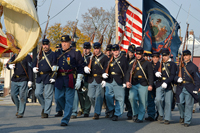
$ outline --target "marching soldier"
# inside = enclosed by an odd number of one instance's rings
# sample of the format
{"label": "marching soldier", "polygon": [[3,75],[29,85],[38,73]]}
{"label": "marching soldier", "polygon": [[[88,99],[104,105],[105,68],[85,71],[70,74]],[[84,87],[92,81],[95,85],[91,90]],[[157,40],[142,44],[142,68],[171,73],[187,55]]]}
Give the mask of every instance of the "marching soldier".
{"label": "marching soldier", "polygon": [[[120,49],[118,44],[114,44],[112,47],[112,49],[113,57],[109,60],[112,60],[109,65],[108,73],[108,77],[106,80],[106,91],[105,93],[106,101],[110,114],[113,114],[112,120],[115,121],[117,121],[119,116],[121,116],[123,112],[124,108],[124,98],[125,94],[124,89],[126,87],[125,80],[125,74],[127,70],[128,66],[128,63],[125,56],[121,54],[120,53]],[[114,104],[114,99],[116,104],[115,106]]]}
{"label": "marching soldier", "polygon": [[[48,118],[48,116],[50,113],[52,105],[53,98],[53,94],[54,86],[55,79],[52,78],[53,71],[52,70],[53,65],[55,65],[55,57],[54,53],[50,48],[50,43],[48,39],[43,39],[42,42],[43,45],[42,46],[43,51],[42,52],[42,56],[41,60],[37,62],[37,57],[35,60],[33,64],[33,72],[37,74],[36,85],[35,95],[38,99],[40,104],[41,104],[42,108],[41,118]],[[37,64],[38,62],[38,66],[37,68]],[[43,95],[44,92],[44,97]]]}
{"label": "marching soldier", "polygon": [[176,74],[176,69],[177,67],[175,63],[171,61],[170,54],[169,50],[165,48],[163,48],[162,53],[161,51],[162,57],[161,72],[156,72],[155,74],[157,78],[159,78],[158,82],[156,84],[156,94],[155,103],[159,114],[158,119],[158,121],[162,121],[164,117],[164,124],[169,124],[171,119],[171,110],[173,94],[173,90],[172,92],[174,78]]}
{"label": "marching soldier", "polygon": [[194,103],[198,102],[198,91],[200,87],[200,80],[199,76],[198,67],[192,62],[191,61],[191,53],[189,50],[185,50],[184,52],[183,50],[184,65],[181,69],[182,75],[182,77],[178,77],[178,74],[175,78],[175,82],[176,80],[178,82],[176,94],[177,104],[178,102],[178,107],[180,114],[180,123],[184,123],[184,126],[187,127],[190,125],[192,118],[192,113],[194,101],[196,102]]}
{"label": "marching soldier", "polygon": [[[13,102],[16,106],[17,108],[17,112],[16,114],[17,118],[22,118],[24,114],[26,106],[27,95],[28,91],[28,86],[29,88],[32,86],[33,76],[31,64],[32,63],[32,59],[29,54],[23,60],[18,63],[14,64],[11,64],[7,63],[7,69],[12,70],[10,69],[14,69],[14,73],[11,79],[11,97]],[[17,54],[14,54],[11,58],[9,62],[12,62],[17,58]],[[20,50],[18,47],[17,49],[20,51]],[[18,97],[19,94],[19,99]]]}
{"label": "marching soldier", "polygon": [[[132,110],[130,102],[128,98],[129,96],[129,88],[126,87],[125,90],[125,101],[124,101],[126,105],[126,109],[128,110],[127,116],[128,118],[126,119],[131,120],[132,120]],[[133,63],[135,60],[135,54],[134,56],[135,52],[135,45],[133,44],[129,46],[127,56],[127,60],[129,65]]]}
{"label": "marching soldier", "polygon": [[101,52],[101,45],[99,42],[95,42],[93,45],[94,50],[94,54],[92,58],[87,61],[90,67],[91,64],[91,68],[87,66],[84,67],[84,69],[85,73],[89,74],[88,77],[88,84],[89,82],[88,89],[88,95],[90,99],[91,103],[94,108],[94,115],[93,119],[99,119],[99,114],[100,116],[103,102],[104,95],[104,91],[103,87],[104,87],[106,82],[102,80],[102,77],[106,78],[107,77],[108,77],[107,73],[105,73],[105,70],[107,66],[108,58],[108,57]]}
{"label": "marching soldier", "polygon": [[106,50],[106,55],[109,59],[112,55],[112,50],[111,52],[112,46],[112,44],[108,44],[110,45],[107,45]]}
{"label": "marching soldier", "polygon": [[[152,91],[153,81],[153,69],[151,63],[147,61],[143,58],[143,53],[144,51],[142,47],[137,47],[136,50],[136,59],[137,63],[135,63],[135,62],[130,65],[129,66],[126,77],[126,82],[127,88],[130,88],[129,95],[129,100],[131,104],[133,115],[133,121],[137,123],[142,123],[145,115],[145,109],[147,105],[147,101],[148,91]],[[133,65],[136,65],[133,67],[135,67],[134,71],[132,71]],[[129,77],[132,76],[132,78]]]}
{"label": "marching soldier", "polygon": [[[56,104],[63,108],[61,109],[64,110],[64,116],[61,121],[61,126],[67,126],[71,116],[73,103],[75,93],[75,89],[79,89],[81,85],[81,82],[83,77],[83,73],[84,63],[83,59],[81,55],[81,52],[71,47],[71,40],[69,36],[70,35],[63,35],[61,38],[61,42],[62,48],[57,50],[56,50],[55,54],[57,61],[58,68],[56,81],[55,84],[55,98]],[[76,76],[77,74],[77,78]]]}
{"label": "marching soldier", "polygon": [[[81,106],[84,116],[85,117],[89,117],[91,107],[91,103],[89,98],[87,94],[88,94],[88,75],[86,74],[85,73],[83,85],[82,87],[84,88],[79,89],[78,94],[79,94],[79,98]],[[85,42],[83,45],[83,50],[84,54],[83,58],[86,66],[87,63],[88,65],[88,60],[90,59],[92,55],[91,50],[91,46],[89,42]]]}
{"label": "marching soldier", "polygon": [[152,91],[148,91],[148,100],[147,111],[148,117],[144,119],[150,121],[154,121],[155,119],[156,110],[155,109],[155,101],[154,103],[155,99],[155,94],[156,88],[155,86],[156,82],[158,79],[155,75],[156,71],[157,72],[160,65],[159,59],[160,55],[160,53],[159,52],[155,52],[155,50],[152,54],[152,59],[151,63],[153,68],[154,80],[153,89]]}

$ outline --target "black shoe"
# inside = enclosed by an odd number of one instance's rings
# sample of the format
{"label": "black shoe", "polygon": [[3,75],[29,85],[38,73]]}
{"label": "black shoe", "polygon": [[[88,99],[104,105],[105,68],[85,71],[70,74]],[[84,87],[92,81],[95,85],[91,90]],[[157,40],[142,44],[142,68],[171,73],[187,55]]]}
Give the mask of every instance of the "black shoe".
{"label": "black shoe", "polygon": [[128,116],[127,120],[132,120],[132,117],[130,116]]}
{"label": "black shoe", "polygon": [[167,120],[165,120],[164,123],[165,124],[167,125],[171,123]]}
{"label": "black shoe", "polygon": [[89,117],[89,114],[84,114],[84,117]]}
{"label": "black shoe", "polygon": [[185,123],[184,122],[184,127],[189,127],[189,124]]}
{"label": "black shoe", "polygon": [[18,115],[17,118],[23,118],[23,115]]}
{"label": "black shoe", "polygon": [[63,112],[62,111],[58,111],[58,113],[54,116],[57,117],[62,117],[63,116]]}
{"label": "black shoe", "polygon": [[184,118],[180,118],[179,123],[184,123]]}
{"label": "black shoe", "polygon": [[133,119],[134,122],[138,120],[138,115],[134,115],[132,119]]}
{"label": "black shoe", "polygon": [[140,120],[138,119],[134,122],[139,123],[143,123],[143,120]]}
{"label": "black shoe", "polygon": [[125,107],[125,111],[128,111],[127,107],[126,109]]}
{"label": "black shoe", "polygon": [[44,113],[41,118],[48,118],[48,114]]}
{"label": "black shoe", "polygon": [[157,119],[158,121],[162,121],[163,120],[163,116],[161,116],[159,115]]}
{"label": "black shoe", "polygon": [[109,114],[109,118],[112,118],[114,115],[115,111],[113,109]]}
{"label": "black shoe", "polygon": [[114,115],[112,118],[112,121],[118,121],[118,116]]}
{"label": "black shoe", "polygon": [[65,123],[61,123],[60,127],[61,126],[69,126]]}
{"label": "black shoe", "polygon": [[147,117],[146,119],[145,117],[145,120],[149,121],[153,121],[155,120],[151,117]]}
{"label": "black shoe", "polygon": [[93,117],[93,119],[98,120],[99,118],[99,116],[96,112]]}
{"label": "black shoe", "polygon": [[72,115],[71,114],[71,119],[76,119],[77,117],[78,116]]}
{"label": "black shoe", "polygon": [[42,119],[44,116],[44,109],[42,109],[41,116]]}
{"label": "black shoe", "polygon": [[105,118],[109,118],[109,114],[106,114]]}

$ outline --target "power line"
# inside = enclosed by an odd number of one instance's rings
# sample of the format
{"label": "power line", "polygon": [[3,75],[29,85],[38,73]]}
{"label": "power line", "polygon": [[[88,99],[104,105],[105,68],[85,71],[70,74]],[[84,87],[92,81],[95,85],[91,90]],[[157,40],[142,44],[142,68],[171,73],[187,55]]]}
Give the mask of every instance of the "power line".
{"label": "power line", "polygon": [[[191,14],[189,13],[191,17],[192,17],[198,21],[199,23],[200,21],[200,20]],[[172,2],[176,4],[176,5],[180,7],[180,5],[173,0],[171,0]],[[187,13],[189,12],[183,8],[180,8]]]}
{"label": "power line", "polygon": [[[71,2],[60,11],[55,15],[49,19],[49,21],[54,18],[58,15],[63,11],[75,1],[73,0]],[[47,21],[44,22],[39,25],[42,25],[46,23]]]}

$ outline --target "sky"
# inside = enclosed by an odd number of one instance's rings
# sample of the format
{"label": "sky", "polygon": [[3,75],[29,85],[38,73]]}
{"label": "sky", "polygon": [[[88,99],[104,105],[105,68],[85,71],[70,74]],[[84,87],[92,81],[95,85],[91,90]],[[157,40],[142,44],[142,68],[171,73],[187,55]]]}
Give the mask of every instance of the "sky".
{"label": "sky", "polygon": [[[83,21],[81,15],[88,11],[88,9],[92,8],[93,7],[103,7],[103,9],[108,10],[115,6],[115,0],[63,0],[52,0],[52,4],[51,7],[50,12],[50,16],[52,17],[60,11],[72,1],[73,1],[71,5],[58,15],[49,22],[49,26],[50,26],[56,23],[60,23],[64,26],[68,20],[75,21],[76,19],[77,13],[79,5],[81,2],[80,10],[78,16],[79,23],[78,27]],[[194,32],[195,36],[200,38],[200,27],[199,29],[200,21],[200,10],[199,12],[200,4],[200,0],[156,0],[160,3],[166,7],[174,18],[176,18],[180,6],[182,3],[182,7],[177,20],[180,24],[181,28],[181,36],[184,37],[185,35],[186,29],[186,25],[187,17],[188,19],[189,27],[189,31],[194,29]],[[47,15],[51,1],[51,0],[38,0],[38,10],[39,22],[41,25],[42,30],[44,30],[46,25],[46,23],[42,24],[42,23],[46,21],[47,19]],[[128,0],[132,5],[137,7],[142,10],[142,0]],[[190,7],[190,13],[189,17],[188,17],[188,13]]]}

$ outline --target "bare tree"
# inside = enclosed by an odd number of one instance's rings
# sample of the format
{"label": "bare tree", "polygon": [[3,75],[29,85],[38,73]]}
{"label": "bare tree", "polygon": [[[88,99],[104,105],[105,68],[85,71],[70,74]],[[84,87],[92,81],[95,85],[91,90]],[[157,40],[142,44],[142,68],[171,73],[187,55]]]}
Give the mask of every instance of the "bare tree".
{"label": "bare tree", "polygon": [[[107,25],[108,25],[106,30],[104,34],[104,38],[103,47],[105,48],[107,42],[111,31],[113,31],[112,38],[114,38],[115,38],[115,17],[113,7],[108,11],[105,11],[102,7],[98,8],[96,7],[94,7],[87,10],[89,11],[84,14],[82,14],[83,22],[81,25],[81,31],[86,34],[86,35],[91,36],[95,29],[96,28],[97,28],[96,32],[95,41],[99,41],[100,38],[103,31],[106,26]],[[114,39],[112,41],[112,43],[114,43]]]}

